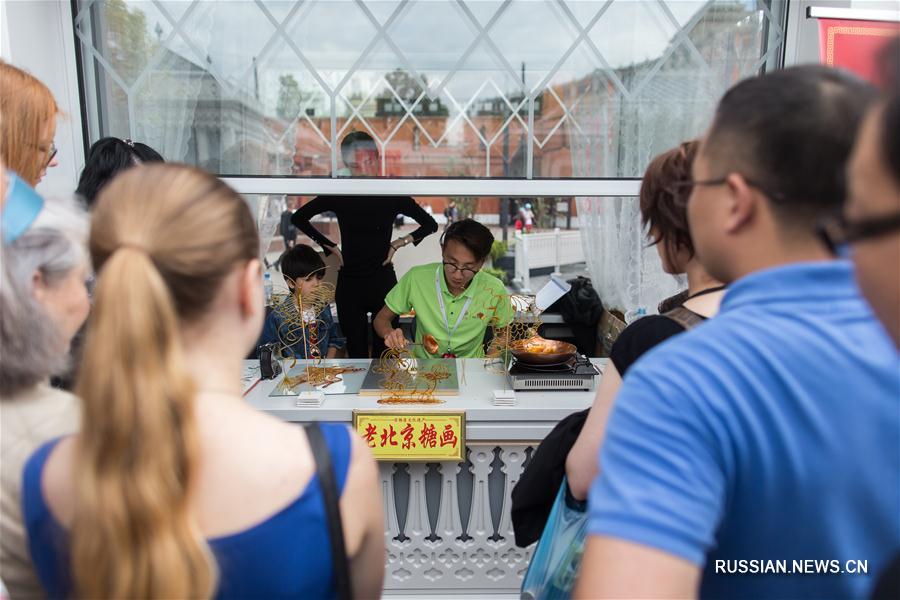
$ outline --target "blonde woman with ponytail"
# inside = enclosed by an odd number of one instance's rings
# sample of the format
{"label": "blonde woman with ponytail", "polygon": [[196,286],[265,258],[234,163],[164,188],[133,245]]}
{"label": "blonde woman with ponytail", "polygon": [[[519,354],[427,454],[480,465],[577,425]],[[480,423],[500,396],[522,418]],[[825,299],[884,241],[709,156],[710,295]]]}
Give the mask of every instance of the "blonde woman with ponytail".
{"label": "blonde woman with ponytail", "polygon": [[[335,594],[327,525],[313,457],[304,430],[255,411],[242,400],[240,380],[242,360],[259,335],[264,314],[256,227],[242,198],[218,179],[193,168],[175,165],[145,165],[126,171],[102,190],[93,217],[89,247],[98,277],[77,394],[83,399],[82,432],[38,449],[25,468],[23,502],[31,553],[42,584],[50,596],[92,598],[331,597]],[[383,575],[383,534],[376,468],[365,444],[345,426],[323,426],[341,495],[340,506],[353,587],[359,597],[378,597]]]}

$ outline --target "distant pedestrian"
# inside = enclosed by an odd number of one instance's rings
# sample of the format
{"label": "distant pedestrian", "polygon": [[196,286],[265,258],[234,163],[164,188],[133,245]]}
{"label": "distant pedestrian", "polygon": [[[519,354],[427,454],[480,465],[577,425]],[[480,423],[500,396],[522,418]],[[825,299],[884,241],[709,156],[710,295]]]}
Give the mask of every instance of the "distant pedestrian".
{"label": "distant pedestrian", "polygon": [[532,210],[532,206],[529,202],[523,205],[525,206],[520,207],[516,224],[516,230],[523,230],[529,233],[532,231],[534,218],[534,214]]}
{"label": "distant pedestrian", "polygon": [[297,207],[294,199],[290,197],[287,201],[285,210],[281,213],[279,230],[284,242],[284,250],[286,251],[294,246],[296,242],[296,238],[299,232],[298,228],[291,222],[291,218]]}
{"label": "distant pedestrian", "polygon": [[450,201],[446,208],[444,209],[443,213],[446,219],[445,228],[450,226],[453,223],[457,221],[458,217],[458,210],[456,206],[455,201]]}

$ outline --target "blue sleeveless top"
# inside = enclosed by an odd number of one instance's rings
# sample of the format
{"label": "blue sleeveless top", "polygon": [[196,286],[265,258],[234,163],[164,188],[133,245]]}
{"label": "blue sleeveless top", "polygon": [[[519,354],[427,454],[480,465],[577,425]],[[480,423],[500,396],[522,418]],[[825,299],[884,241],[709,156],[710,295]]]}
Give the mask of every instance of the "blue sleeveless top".
{"label": "blue sleeveless top", "polygon": [[[209,539],[208,543],[217,561],[219,576],[216,598],[290,597],[297,598],[335,598],[329,535],[318,477],[314,474],[308,485],[296,499],[261,522],[237,533]],[[40,447],[28,460],[23,474],[22,511],[32,560],[40,580],[49,597],[60,598],[73,596],[69,570],[68,533],[53,517],[44,499],[41,488],[42,473],[49,454],[60,440],[56,439]],[[351,441],[348,428],[340,424],[322,424],[321,429],[330,451],[339,491],[343,490],[348,472],[351,452]]]}

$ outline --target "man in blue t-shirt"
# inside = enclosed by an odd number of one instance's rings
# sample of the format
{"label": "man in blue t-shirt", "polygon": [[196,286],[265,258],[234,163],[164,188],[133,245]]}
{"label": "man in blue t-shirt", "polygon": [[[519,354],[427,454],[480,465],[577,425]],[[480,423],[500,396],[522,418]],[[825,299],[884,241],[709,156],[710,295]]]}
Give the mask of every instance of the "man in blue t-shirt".
{"label": "man in blue t-shirt", "polygon": [[723,98],[695,161],[688,215],[698,257],[713,277],[731,284],[716,318],[652,350],[628,372],[612,412],[600,458],[600,473],[590,492],[589,536],[576,593],[577,597],[662,597],[781,598],[865,597],[900,542],[900,359],[856,288],[849,262],[833,261],[813,231],[816,220],[840,208],[844,195],[842,176],[855,131],[872,93],[865,84],[838,71],[806,65],[739,82]]}

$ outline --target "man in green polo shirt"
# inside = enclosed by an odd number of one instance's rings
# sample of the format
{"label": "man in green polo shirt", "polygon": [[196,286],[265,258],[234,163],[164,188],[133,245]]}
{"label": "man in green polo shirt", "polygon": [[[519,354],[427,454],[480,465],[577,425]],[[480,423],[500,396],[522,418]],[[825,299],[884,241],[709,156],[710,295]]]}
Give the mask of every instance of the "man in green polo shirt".
{"label": "man in green polo shirt", "polygon": [[[390,322],[399,315],[414,309],[417,321],[416,342],[412,352],[417,358],[440,357],[484,357],[483,338],[488,325],[503,327],[513,319],[514,311],[505,287],[498,278],[480,271],[495,239],[487,227],[471,219],[454,222],[446,229],[441,241],[443,263],[433,263],[415,267],[405,274],[385,298],[385,304],[374,320],[374,328],[389,348],[402,348],[408,346],[402,330],[393,328]],[[421,344],[425,334],[431,334],[437,340],[439,348],[435,355],[429,355]]]}

